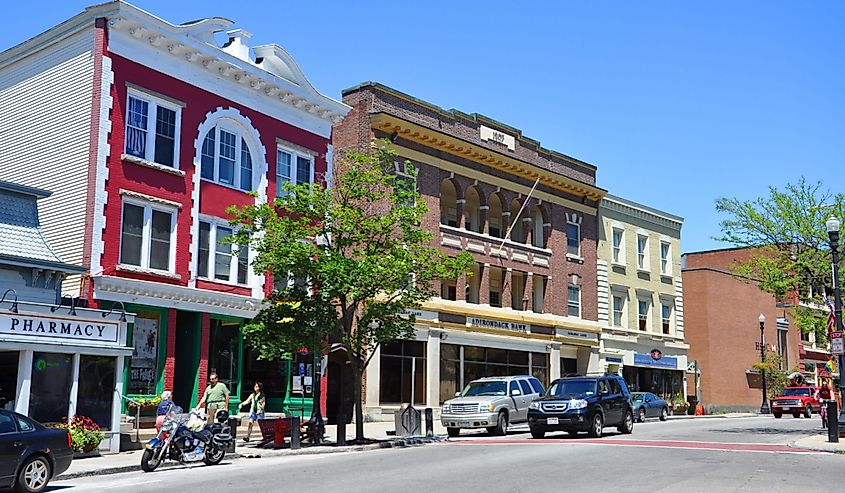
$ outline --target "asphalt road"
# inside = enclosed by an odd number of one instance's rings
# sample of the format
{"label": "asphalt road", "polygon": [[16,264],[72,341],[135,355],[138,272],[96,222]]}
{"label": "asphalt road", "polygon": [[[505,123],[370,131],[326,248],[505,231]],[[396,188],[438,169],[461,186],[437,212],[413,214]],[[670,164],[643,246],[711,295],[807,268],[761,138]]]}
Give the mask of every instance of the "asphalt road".
{"label": "asphalt road", "polygon": [[196,466],[144,474],[140,472],[60,481],[51,484],[51,491],[86,492],[132,490],[145,492],[269,492],[282,491],[341,492],[522,492],[611,489],[629,492],[683,491],[688,492],[721,492],[838,491],[845,482],[845,456],[825,453],[800,452],[784,446],[787,442],[821,430],[819,420],[761,417],[748,418],[683,420],[637,424],[632,435],[609,434],[600,440],[551,435],[544,440],[532,440],[525,429],[514,428],[505,438],[473,433],[450,442],[411,448],[349,453],[236,460],[213,467]]}

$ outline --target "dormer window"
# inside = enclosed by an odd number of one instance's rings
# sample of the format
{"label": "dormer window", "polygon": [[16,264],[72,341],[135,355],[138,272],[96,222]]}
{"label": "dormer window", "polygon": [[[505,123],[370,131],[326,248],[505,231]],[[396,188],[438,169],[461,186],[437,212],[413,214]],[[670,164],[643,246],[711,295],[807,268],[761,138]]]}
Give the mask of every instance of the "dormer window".
{"label": "dormer window", "polygon": [[203,142],[201,156],[201,174],[202,178],[246,191],[253,191],[253,165],[251,153],[242,132],[235,127],[218,125],[206,134]]}

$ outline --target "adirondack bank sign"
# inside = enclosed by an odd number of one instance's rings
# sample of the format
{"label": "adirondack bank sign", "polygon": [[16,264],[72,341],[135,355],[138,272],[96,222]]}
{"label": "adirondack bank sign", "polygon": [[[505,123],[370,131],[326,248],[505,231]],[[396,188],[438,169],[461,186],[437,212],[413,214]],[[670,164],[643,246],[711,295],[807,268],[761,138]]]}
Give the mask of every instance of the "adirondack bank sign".
{"label": "adirondack bank sign", "polygon": [[17,340],[30,340],[44,343],[64,341],[68,342],[105,343],[118,343],[119,324],[103,321],[66,318],[56,318],[15,314],[0,314],[0,338],[13,338]]}

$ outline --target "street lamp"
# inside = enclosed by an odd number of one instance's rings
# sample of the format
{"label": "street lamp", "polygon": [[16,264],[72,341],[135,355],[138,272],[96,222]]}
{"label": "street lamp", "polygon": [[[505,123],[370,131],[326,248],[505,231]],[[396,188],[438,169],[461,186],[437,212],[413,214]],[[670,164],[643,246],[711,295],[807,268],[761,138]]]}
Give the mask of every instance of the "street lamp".
{"label": "street lamp", "polygon": [[[767,387],[765,371],[764,367],[761,367],[762,391],[762,402],[760,410],[760,414],[769,414],[770,410],[767,400]],[[765,366],[765,345],[764,334],[765,316],[761,313],[759,317],[758,317],[760,329],[760,343],[761,363]]]}
{"label": "street lamp", "polygon": [[[842,309],[841,293],[838,278],[838,255],[839,237],[840,221],[832,214],[825,223],[829,237],[832,257],[834,298],[834,311],[836,327],[836,331],[841,332],[843,327],[841,315]],[[843,390],[843,365],[845,362],[845,355],[838,355],[838,364],[840,376],[840,395],[844,395]],[[840,413],[838,417],[838,427],[840,431],[845,430],[845,409],[840,409]]]}

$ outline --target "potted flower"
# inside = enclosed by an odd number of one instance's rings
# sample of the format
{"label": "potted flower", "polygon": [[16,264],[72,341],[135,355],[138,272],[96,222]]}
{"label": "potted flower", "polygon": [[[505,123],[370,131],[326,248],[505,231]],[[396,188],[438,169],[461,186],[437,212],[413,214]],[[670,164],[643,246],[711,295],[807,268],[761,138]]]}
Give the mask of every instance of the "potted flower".
{"label": "potted flower", "polygon": [[77,415],[66,425],[71,437],[73,451],[85,453],[95,451],[105,436],[101,431],[99,425],[89,418],[84,416]]}
{"label": "potted flower", "polygon": [[128,401],[127,406],[128,409],[134,412],[140,405],[141,410],[154,410],[158,405],[161,401],[161,396],[156,396],[151,398],[144,398],[136,399],[133,401]]}
{"label": "potted flower", "polygon": [[672,399],[671,403],[673,414],[682,414],[686,413],[686,412],[689,407],[689,403],[685,400],[679,395],[675,395]]}

